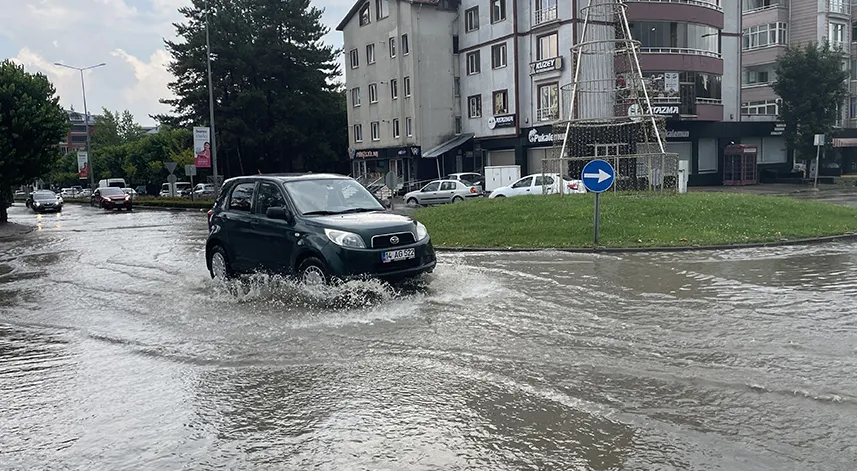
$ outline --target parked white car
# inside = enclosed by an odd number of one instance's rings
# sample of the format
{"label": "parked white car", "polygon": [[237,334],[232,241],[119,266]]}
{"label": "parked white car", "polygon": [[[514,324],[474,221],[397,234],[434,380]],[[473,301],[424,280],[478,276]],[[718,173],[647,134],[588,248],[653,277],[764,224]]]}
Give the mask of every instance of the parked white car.
{"label": "parked white car", "polygon": [[568,180],[558,174],[544,174],[539,173],[525,176],[514,182],[513,184],[495,189],[488,198],[521,196],[522,195],[557,194],[562,190],[564,194],[585,193],[587,192],[581,180]]}
{"label": "parked white car", "polygon": [[425,185],[422,189],[413,191],[404,195],[404,200],[408,206],[453,203],[461,202],[468,198],[481,197],[481,190],[475,186],[467,184],[457,180],[436,180]]}

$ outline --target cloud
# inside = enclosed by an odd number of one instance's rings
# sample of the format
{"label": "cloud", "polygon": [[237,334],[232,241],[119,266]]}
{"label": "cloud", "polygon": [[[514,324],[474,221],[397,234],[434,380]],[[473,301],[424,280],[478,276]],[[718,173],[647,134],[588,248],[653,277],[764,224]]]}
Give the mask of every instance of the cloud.
{"label": "cloud", "polygon": [[[12,58],[30,71],[44,73],[55,85],[63,106],[83,110],[79,72],[52,65],[56,62],[82,67],[103,62],[108,65],[85,73],[87,106],[91,112],[98,112],[103,107],[113,110],[129,109],[143,125],[155,124],[148,115],[172,112],[170,108],[159,103],[159,99],[171,96],[166,84],[174,79],[165,67],[170,58],[164,49],[163,39],[175,39],[174,22],[184,21],[177,9],[190,5],[191,0],[0,0],[3,13],[0,17],[0,56]],[[352,5],[352,0],[314,0],[312,5],[326,9],[322,20],[332,30],[324,39],[336,47],[342,46],[342,35],[333,29]]]}

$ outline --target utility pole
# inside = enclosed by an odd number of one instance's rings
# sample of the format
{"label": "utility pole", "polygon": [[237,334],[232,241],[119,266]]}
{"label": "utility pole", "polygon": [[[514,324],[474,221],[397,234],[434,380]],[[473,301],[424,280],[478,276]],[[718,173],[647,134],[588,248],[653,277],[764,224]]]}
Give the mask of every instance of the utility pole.
{"label": "utility pole", "polygon": [[102,63],[83,68],[75,67],[56,62],[54,65],[79,71],[81,79],[84,109],[85,116],[86,136],[87,160],[88,175],[90,182],[90,188],[94,190],[95,185],[94,178],[94,172],[92,164],[91,142],[90,129],[89,123],[90,119],[87,106],[86,99],[84,76],[84,71],[107,65],[106,63]]}
{"label": "utility pole", "polygon": [[212,79],[211,64],[211,55],[209,33],[209,12],[208,1],[205,1],[205,26],[206,48],[206,55],[209,95],[210,121],[210,142],[211,148],[212,168],[214,179],[214,191],[216,197],[219,193],[220,184],[219,186],[218,174],[216,144],[214,113],[214,103]]}

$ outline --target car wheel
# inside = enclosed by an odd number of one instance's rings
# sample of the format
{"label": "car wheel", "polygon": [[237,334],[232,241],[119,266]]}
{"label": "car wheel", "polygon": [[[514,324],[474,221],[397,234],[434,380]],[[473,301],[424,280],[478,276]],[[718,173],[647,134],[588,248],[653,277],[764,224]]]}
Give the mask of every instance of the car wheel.
{"label": "car wheel", "polygon": [[212,279],[216,279],[225,280],[231,278],[232,272],[224,249],[221,246],[217,245],[211,249],[209,256],[209,269]]}
{"label": "car wheel", "polygon": [[410,206],[417,206],[418,204],[418,202],[416,198],[410,198],[409,200],[408,198],[407,205]]}
{"label": "car wheel", "polygon": [[302,262],[298,268],[298,273],[303,284],[313,286],[324,285],[329,282],[329,276],[323,262],[315,257],[309,257]]}
{"label": "car wheel", "polygon": [[452,200],[453,205],[454,204],[459,203],[463,201],[463,198],[459,196],[455,196]]}
{"label": "car wheel", "polygon": [[496,198],[505,198],[505,195],[499,194],[494,197]]}

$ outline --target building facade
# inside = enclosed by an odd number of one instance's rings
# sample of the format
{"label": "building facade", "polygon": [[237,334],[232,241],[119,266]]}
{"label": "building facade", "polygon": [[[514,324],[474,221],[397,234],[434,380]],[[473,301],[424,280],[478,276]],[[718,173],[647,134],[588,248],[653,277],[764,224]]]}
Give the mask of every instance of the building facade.
{"label": "building facade", "polygon": [[93,133],[95,128],[95,121],[94,116],[90,115],[87,117],[82,113],[72,110],[66,110],[70,124],[70,129],[66,137],[58,143],[59,147],[63,155],[70,152],[86,151],[87,133],[87,118],[90,137]]}
{"label": "building facade", "polygon": [[453,42],[457,3],[380,0],[364,0],[356,3],[336,29],[343,32],[346,58],[346,84],[348,97],[349,153],[352,160],[352,175],[370,184],[390,171],[396,171],[401,186],[408,187],[419,179],[416,175],[436,172],[437,163],[422,158],[422,151],[456,137],[454,125],[454,79]]}
{"label": "building facade", "polygon": [[[462,0],[458,3],[420,3],[401,0],[358,1],[337,29],[344,32],[346,60],[346,84],[349,90],[348,121],[355,175],[379,174],[395,168],[405,180],[425,180],[455,172],[479,170],[488,165],[520,165],[522,174],[541,172],[543,159],[550,157],[556,139],[552,126],[568,111],[567,92],[573,81],[572,45],[581,38],[586,0]],[[718,0],[627,0],[627,12],[632,35],[641,42],[640,65],[644,75],[650,79],[653,104],[667,119],[667,149],[689,162],[689,184],[718,184],[722,179],[723,148],[756,136],[761,148],[769,149],[764,158],[779,162],[785,150],[778,122],[742,123],[742,105],[747,84],[742,85],[742,49],[747,37],[742,21],[746,8],[741,2]],[[409,54],[392,55],[391,41],[403,42],[403,35],[409,35]],[[403,82],[408,78],[408,97],[402,98]],[[403,121],[410,119],[410,132],[403,131]],[[408,159],[402,173],[397,158]],[[371,43],[375,53],[369,62]]]}

